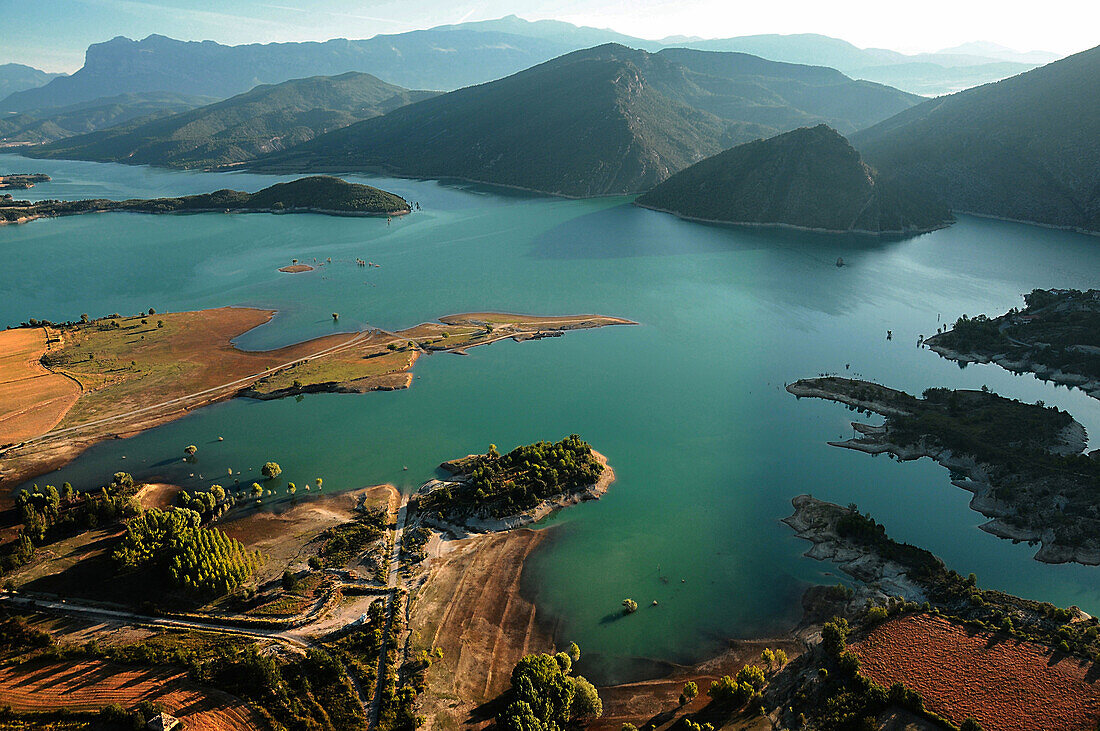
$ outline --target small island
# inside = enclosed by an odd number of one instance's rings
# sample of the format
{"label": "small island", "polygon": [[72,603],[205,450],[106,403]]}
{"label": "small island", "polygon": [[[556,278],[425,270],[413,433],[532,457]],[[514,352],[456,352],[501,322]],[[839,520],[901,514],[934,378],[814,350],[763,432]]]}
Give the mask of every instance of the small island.
{"label": "small island", "polygon": [[1038,289],[1026,295],[1024,309],[1014,309],[994,319],[981,314],[972,318],[962,315],[952,327],[927,339],[924,343],[943,357],[965,364],[973,362],[994,363],[1015,373],[1032,373],[1044,380],[1079,388],[1095,398],[1100,398],[1100,290]]}
{"label": "small island", "polygon": [[35,202],[0,199],[0,223],[20,223],[42,218],[97,212],[180,213],[224,212],[313,213],[341,216],[398,216],[410,213],[410,204],[399,196],[371,186],[348,182],[332,176],[312,176],[270,186],[254,193],[225,189],[211,193],[172,198],[117,200],[98,199],[69,201],[50,200]]}
{"label": "small island", "polygon": [[50,176],[42,173],[19,173],[17,174],[10,174],[0,175],[0,190],[27,189],[34,187],[35,183],[46,182],[51,180]]}
{"label": "small island", "polygon": [[842,135],[823,124],[736,146],[682,170],[637,199],[635,204],[696,221],[781,226],[830,232],[855,232],[879,235],[926,232],[946,226],[953,220],[946,208],[916,196],[879,177]]}
{"label": "small island", "polygon": [[599,499],[614,479],[614,473],[603,457],[574,433],[557,443],[541,442],[518,447],[502,456],[492,444],[488,452],[443,463],[440,467],[455,476],[453,480],[432,480],[425,484],[414,498],[416,511],[430,524],[445,528],[457,527],[476,532],[508,530],[537,521],[559,508],[586,500]]}
{"label": "small island", "polygon": [[833,445],[876,455],[886,453],[904,461],[930,457],[951,471],[952,484],[974,493],[970,507],[991,519],[980,528],[994,535],[1016,541],[1043,544],[1034,558],[1047,563],[1075,562],[1090,565],[1100,565],[1100,516],[1094,499],[1100,484],[1100,461],[1083,453],[1086,443],[1085,429],[1066,412],[1040,404],[1027,404],[984,391],[928,389],[921,398],[874,383],[834,377],[799,380],[786,388],[797,397],[815,397],[844,403],[854,410],[886,416],[884,425],[851,424],[859,436]]}

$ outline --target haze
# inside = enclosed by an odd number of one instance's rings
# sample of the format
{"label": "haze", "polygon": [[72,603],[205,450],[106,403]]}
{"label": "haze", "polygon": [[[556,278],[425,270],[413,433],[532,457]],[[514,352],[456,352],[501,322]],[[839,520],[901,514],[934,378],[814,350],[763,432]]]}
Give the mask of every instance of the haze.
{"label": "haze", "polygon": [[[248,0],[217,6],[195,0],[63,0],[36,4],[34,13],[22,15],[17,33],[11,25],[0,33],[0,63],[19,62],[52,71],[73,72],[82,65],[86,46],[120,35],[139,38],[156,33],[187,40],[213,40],[228,44],[282,41],[324,40],[335,37],[360,38],[460,22],[491,19],[514,13],[529,20],[558,19],[653,39],[679,35],[711,38],[764,33],[818,33],[842,38],[862,47],[884,47],[908,53],[933,51],[976,40],[991,41],[1020,51],[1045,50],[1068,55],[1096,44],[1095,28],[1100,27],[1100,5],[1072,0],[1054,0],[1044,3],[1039,13],[1034,4],[1020,1],[959,3],[946,0],[928,0],[917,8],[863,0],[838,5],[807,0],[778,3],[731,3],[720,0],[555,1],[543,0],[426,1],[413,4],[391,0],[306,0],[299,2]],[[3,6],[14,7],[14,0],[4,0]]]}

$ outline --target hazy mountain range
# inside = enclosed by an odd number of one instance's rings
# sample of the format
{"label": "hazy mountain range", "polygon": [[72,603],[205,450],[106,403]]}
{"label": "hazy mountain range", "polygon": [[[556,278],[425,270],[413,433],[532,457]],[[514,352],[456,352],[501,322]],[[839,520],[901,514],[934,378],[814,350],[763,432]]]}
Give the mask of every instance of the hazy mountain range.
{"label": "hazy mountain range", "polygon": [[61,106],[124,93],[163,91],[226,98],[257,86],[318,75],[335,75],[349,71],[365,72],[404,88],[449,90],[500,78],[569,52],[611,42],[652,52],[670,46],[748,53],[777,61],[828,66],[852,76],[894,85],[921,94],[939,94],[1018,73],[1057,56],[1038,52],[1020,54],[989,44],[976,44],[947,52],[909,56],[883,49],[861,49],[841,40],[818,35],[763,35],[711,40],[686,39],[644,40],[607,30],[576,26],[558,21],[530,22],[511,16],[500,19],[355,40],[227,46],[212,42],[183,42],[155,34],[139,41],[120,37],[88,47],[85,65],[72,75],[55,78],[36,88],[11,89],[6,96],[0,85],[0,111],[22,111]]}

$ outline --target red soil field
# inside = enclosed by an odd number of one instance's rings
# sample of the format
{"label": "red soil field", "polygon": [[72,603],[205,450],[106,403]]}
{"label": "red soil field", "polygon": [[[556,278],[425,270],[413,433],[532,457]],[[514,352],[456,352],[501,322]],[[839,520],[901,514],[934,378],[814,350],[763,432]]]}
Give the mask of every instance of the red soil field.
{"label": "red soil field", "polygon": [[866,639],[849,647],[861,661],[861,672],[879,685],[889,686],[898,681],[923,695],[925,707],[958,723],[968,718],[975,718],[986,731],[1020,731],[1026,729],[1049,731],[1076,731],[1096,728],[1100,713],[1100,667],[1094,671],[1090,662],[1054,652],[1042,644],[1019,641],[998,633],[977,630],[933,615],[917,614],[893,619],[874,629]]}
{"label": "red soil field", "polygon": [[160,703],[166,711],[184,721],[188,731],[250,731],[267,727],[241,700],[219,691],[201,688],[188,680],[186,673],[167,667],[134,668],[93,660],[89,661],[31,661],[20,665],[0,667],[0,703],[21,711],[52,710],[62,708],[73,710],[97,710],[111,703],[118,703],[129,709],[144,700]]}

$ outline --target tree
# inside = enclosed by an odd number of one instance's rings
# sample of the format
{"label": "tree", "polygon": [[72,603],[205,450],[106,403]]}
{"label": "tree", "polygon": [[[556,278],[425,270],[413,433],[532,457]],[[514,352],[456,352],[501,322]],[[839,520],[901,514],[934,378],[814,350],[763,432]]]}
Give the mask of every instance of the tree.
{"label": "tree", "polygon": [[197,453],[198,449],[195,445],[188,445],[184,451],[188,456],[193,456]]}
{"label": "tree", "polygon": [[698,694],[698,687],[695,681],[690,681],[685,684],[682,692],[680,696],[680,704],[684,705],[694,699]]}
{"label": "tree", "polygon": [[595,687],[588,680],[581,676],[576,676],[573,680],[575,691],[574,697],[570,709],[570,715],[571,719],[590,718],[598,718],[602,716],[603,710],[602,702]]}
{"label": "tree", "polygon": [[628,598],[622,601],[623,611],[624,614],[630,614],[634,612],[638,609],[638,603],[632,599]]}
{"label": "tree", "polygon": [[323,483],[323,479],[319,477],[315,479],[315,483],[318,490],[322,488]]}
{"label": "tree", "polygon": [[571,671],[572,667],[572,661],[569,655],[564,652],[560,652],[553,656],[564,674],[568,675]]}
{"label": "tree", "polygon": [[288,569],[284,571],[282,579],[282,585],[285,590],[292,591],[298,587],[298,580],[296,575]]}
{"label": "tree", "polygon": [[[560,729],[569,721],[571,705],[576,692],[574,681],[563,672],[556,658],[547,654],[537,654],[523,657],[514,668],[511,674],[513,703],[509,710],[518,703],[526,704],[535,719],[546,729]],[[517,728],[511,713],[506,712],[504,720],[507,727]]]}
{"label": "tree", "polygon": [[846,647],[846,643],[849,630],[849,626],[847,620],[841,617],[835,617],[832,621],[824,623],[822,631],[822,643],[826,652],[834,656],[838,656],[843,653]]}
{"label": "tree", "polygon": [[260,498],[263,494],[263,488],[259,484],[254,482],[252,486],[252,494],[256,499]]}
{"label": "tree", "polygon": [[278,477],[282,471],[280,466],[276,462],[270,461],[264,464],[261,468],[261,474],[267,479],[273,479]]}
{"label": "tree", "polygon": [[571,659],[574,664],[580,661],[581,656],[581,652],[579,646],[575,643],[571,643],[567,651]]}
{"label": "tree", "polygon": [[288,484],[288,494],[293,495],[295,494],[297,489],[295,484],[292,482]]}
{"label": "tree", "polygon": [[80,316],[80,320],[82,324],[87,324],[89,321],[89,315],[86,313],[82,313]]}

